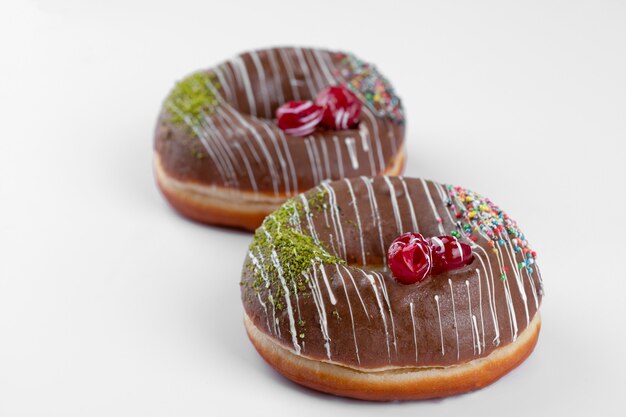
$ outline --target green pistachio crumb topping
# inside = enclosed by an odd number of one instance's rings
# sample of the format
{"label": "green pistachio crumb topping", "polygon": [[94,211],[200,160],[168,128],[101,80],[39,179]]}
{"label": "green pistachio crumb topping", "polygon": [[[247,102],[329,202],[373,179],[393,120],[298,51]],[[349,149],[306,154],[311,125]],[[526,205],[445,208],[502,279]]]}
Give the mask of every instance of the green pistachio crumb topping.
{"label": "green pistachio crumb topping", "polygon": [[170,114],[172,123],[184,123],[192,127],[199,125],[206,114],[212,114],[218,102],[214,92],[219,86],[214,73],[202,71],[190,75],[178,82],[167,97],[164,103],[164,107]]}
{"label": "green pistachio crumb topping", "polygon": [[[303,293],[307,290],[307,278],[302,274],[309,270],[314,264],[344,264],[343,260],[331,254],[320,244],[315,242],[312,237],[302,232],[300,228],[300,219],[304,218],[304,207],[302,201],[292,199],[287,201],[284,205],[266,218],[260,228],[256,231],[249,249],[250,257],[253,261],[247,265],[254,278],[252,286],[256,291],[267,288],[277,309],[282,309],[284,305],[285,287],[288,294],[296,290]],[[308,200],[310,207],[316,207],[326,197],[322,194],[318,193]],[[280,280],[281,275],[285,282],[284,287]]]}
{"label": "green pistachio crumb topping", "polygon": [[308,198],[307,200],[310,208],[315,211],[320,212],[326,208],[328,204],[327,200],[328,192],[325,188],[318,188],[317,192]]}

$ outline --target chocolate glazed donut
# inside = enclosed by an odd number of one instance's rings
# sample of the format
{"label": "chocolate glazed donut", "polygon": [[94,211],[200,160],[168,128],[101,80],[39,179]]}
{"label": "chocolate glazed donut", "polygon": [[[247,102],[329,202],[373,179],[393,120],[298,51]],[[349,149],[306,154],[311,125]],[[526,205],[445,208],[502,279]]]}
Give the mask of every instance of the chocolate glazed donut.
{"label": "chocolate glazed donut", "polygon": [[[538,337],[540,322],[538,311],[543,293],[541,276],[525,237],[514,221],[489,200],[467,190],[424,180],[398,177],[361,177],[322,184],[308,192],[291,199],[268,217],[257,231],[248,252],[242,273],[241,288],[247,332],[255,347],[268,363],[293,381],[318,390],[344,396],[373,400],[418,399],[453,395],[487,385],[516,367],[532,352]],[[393,239],[409,230],[427,237],[450,235],[471,246],[473,261],[462,268],[429,276],[418,284],[406,285],[397,281],[387,266],[386,252]]]}
{"label": "chocolate glazed donut", "polygon": [[[180,81],[165,100],[155,131],[155,173],[158,185],[169,202],[182,214],[199,221],[254,230],[268,213],[280,206],[285,200],[324,181],[364,175],[400,174],[404,164],[404,117],[401,103],[388,81],[372,66],[349,54],[302,48],[276,48],[245,53],[212,69],[198,72]],[[289,136],[277,127],[273,117],[277,108],[288,101],[313,99],[320,90],[333,85],[341,85],[353,92],[363,104],[358,128],[343,130],[318,130],[304,138]]]}

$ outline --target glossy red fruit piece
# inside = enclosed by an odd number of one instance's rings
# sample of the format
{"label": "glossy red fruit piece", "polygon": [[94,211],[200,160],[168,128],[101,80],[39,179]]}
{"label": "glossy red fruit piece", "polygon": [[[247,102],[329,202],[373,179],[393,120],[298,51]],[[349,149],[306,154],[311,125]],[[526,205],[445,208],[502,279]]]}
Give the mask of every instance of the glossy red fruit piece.
{"label": "glossy red fruit piece", "polygon": [[469,245],[459,242],[454,236],[440,236],[427,239],[432,249],[433,263],[432,274],[436,274],[460,268],[471,263],[473,259],[472,249]]}
{"label": "glossy red fruit piece", "polygon": [[278,127],[284,131],[287,135],[302,137],[308,135],[313,132],[321,121],[324,113],[323,109],[311,101],[290,101],[279,107],[276,111],[276,115]]}
{"label": "glossy red fruit piece", "polygon": [[316,101],[317,105],[324,108],[324,113],[322,121],[322,125],[330,129],[339,130],[343,130],[353,128],[358,125],[362,106],[361,101],[349,90],[342,86],[330,86],[321,91],[317,96]]}
{"label": "glossy red fruit piece", "polygon": [[394,240],[388,249],[387,256],[388,264],[395,278],[400,282],[406,284],[412,284],[421,281],[428,275],[431,270],[432,264],[432,256],[430,246],[427,241],[421,234],[415,233],[405,233]]}

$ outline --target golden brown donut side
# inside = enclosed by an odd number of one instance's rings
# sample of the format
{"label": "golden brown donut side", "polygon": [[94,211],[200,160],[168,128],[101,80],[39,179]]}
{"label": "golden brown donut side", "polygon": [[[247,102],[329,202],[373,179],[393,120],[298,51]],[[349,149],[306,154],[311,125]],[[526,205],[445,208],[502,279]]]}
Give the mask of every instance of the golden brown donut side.
{"label": "golden brown donut side", "polygon": [[496,381],[522,363],[532,352],[536,345],[541,325],[540,315],[537,313],[529,325],[515,342],[495,350],[486,357],[454,366],[438,368],[409,368],[377,372],[360,371],[330,363],[310,359],[296,355],[291,351],[283,347],[257,328],[248,317],[244,315],[244,322],[248,336],[259,353],[267,363],[284,376],[299,384],[325,393],[371,401],[416,400],[443,397],[459,394],[484,387]]}
{"label": "golden brown donut side", "polygon": [[[160,190],[172,207],[185,216],[193,220],[203,223],[233,227],[253,231],[260,226],[267,215],[278,208],[289,196],[283,193],[277,196],[272,194],[241,191],[234,192],[230,189],[222,187],[212,187],[191,182],[178,180],[167,173],[162,165],[159,155],[155,152],[154,163],[154,169],[157,184]],[[403,148],[394,159],[391,165],[382,175],[400,176],[404,170],[405,154]]]}

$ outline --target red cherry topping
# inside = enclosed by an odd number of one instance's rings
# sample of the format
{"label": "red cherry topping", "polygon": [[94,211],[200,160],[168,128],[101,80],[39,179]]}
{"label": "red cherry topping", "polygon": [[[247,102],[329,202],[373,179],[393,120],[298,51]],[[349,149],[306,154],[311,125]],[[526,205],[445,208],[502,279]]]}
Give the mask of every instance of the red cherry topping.
{"label": "red cherry topping", "polygon": [[278,127],[287,133],[288,135],[302,137],[308,135],[313,132],[322,119],[324,112],[323,108],[310,101],[290,101],[279,107],[276,111],[276,115]]}
{"label": "red cherry topping", "polygon": [[404,284],[412,284],[421,281],[427,276],[431,269],[432,265],[432,258],[431,249],[427,241],[421,234],[415,233],[405,233],[394,240],[388,250],[387,255],[388,264],[393,274],[397,280]]}
{"label": "red cherry topping", "polygon": [[469,264],[473,261],[473,256],[471,247],[467,244],[461,243],[454,236],[440,236],[427,239],[432,249],[433,263],[432,274],[438,274],[447,271],[457,269]]}
{"label": "red cherry topping", "polygon": [[349,90],[342,86],[332,86],[324,89],[317,95],[316,102],[317,105],[324,108],[324,112],[322,121],[322,125],[330,129],[339,130],[343,130],[353,128],[358,125],[362,105],[360,100]]}

